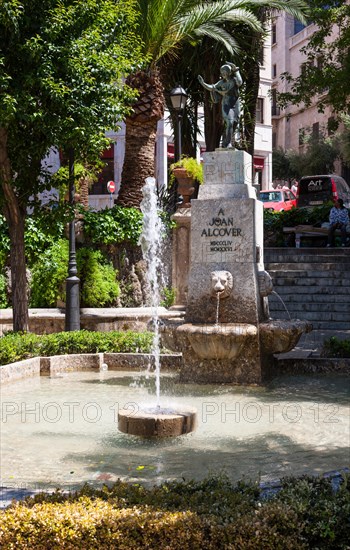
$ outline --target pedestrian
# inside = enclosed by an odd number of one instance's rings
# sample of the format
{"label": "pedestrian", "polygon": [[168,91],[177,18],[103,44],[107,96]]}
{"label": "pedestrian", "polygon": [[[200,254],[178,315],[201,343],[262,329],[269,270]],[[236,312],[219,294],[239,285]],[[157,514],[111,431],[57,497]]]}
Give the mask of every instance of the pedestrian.
{"label": "pedestrian", "polygon": [[347,232],[347,226],[349,222],[349,217],[348,210],[344,206],[343,199],[338,199],[333,206],[330,211],[329,218],[328,241],[327,247],[334,246],[334,235],[336,230],[339,229],[341,233],[341,243],[342,247],[346,246]]}
{"label": "pedestrian", "polygon": [[294,179],[291,187],[291,189],[294,195],[298,194],[297,193],[298,186],[298,182],[295,180]]}

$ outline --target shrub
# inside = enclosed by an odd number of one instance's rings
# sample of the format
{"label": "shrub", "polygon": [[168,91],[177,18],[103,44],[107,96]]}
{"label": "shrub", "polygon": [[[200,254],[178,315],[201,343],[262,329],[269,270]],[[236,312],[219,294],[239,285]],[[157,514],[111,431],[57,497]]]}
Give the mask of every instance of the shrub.
{"label": "shrub", "polygon": [[78,275],[81,285],[81,305],[87,307],[108,307],[116,305],[116,301],[120,293],[119,285],[116,279],[116,272],[111,263],[106,261],[100,251],[86,248],[81,248],[77,254]]}
{"label": "shrub", "polygon": [[176,296],[176,290],[172,287],[164,287],[162,290],[163,299],[160,303],[161,306],[168,308],[174,305]]}
{"label": "shrub", "polygon": [[341,340],[336,337],[331,337],[330,339],[326,339],[323,344],[321,355],[325,357],[336,358],[350,358],[350,340]]}
{"label": "shrub", "polygon": [[130,331],[122,332],[117,331],[103,332],[81,330],[75,331],[58,333],[43,335],[37,335],[30,333],[15,333],[11,332],[3,336],[0,340],[0,365],[6,364],[36,356],[47,356],[80,353],[96,353],[100,352],[123,353],[150,353],[152,350],[154,336],[151,332],[135,333]]}
{"label": "shrub", "polygon": [[40,255],[40,257],[34,265],[32,270],[31,293],[31,298],[30,302],[32,307],[56,307],[57,300],[65,301],[65,284],[68,273],[68,261],[69,245],[67,240],[61,239]]}
{"label": "shrub", "polygon": [[70,217],[70,212],[69,207],[60,206],[52,209],[44,207],[36,210],[34,214],[26,217],[25,232],[25,251],[28,264],[30,267],[38,260],[40,255],[50,248],[59,240],[65,238],[65,229]]}
{"label": "shrub", "polygon": [[328,549],[347,549],[350,532],[349,517],[350,493],[346,478],[338,491],[333,491],[331,479],[305,477],[282,480],[282,490],[270,499],[265,499],[257,485],[240,482],[234,486],[225,476],[218,476],[199,481],[170,482],[148,489],[137,484],[118,481],[110,487],[104,486],[100,489],[93,489],[87,485],[75,494],[67,494],[57,491],[51,495],[39,494],[1,513],[0,545],[5,548],[112,548],[135,549],[139,548],[225,550],[240,548],[245,549],[305,549],[309,548]]}
{"label": "shrub", "polygon": [[7,292],[7,286],[6,277],[2,274],[0,272],[0,309],[6,308],[10,305],[8,303]]}
{"label": "shrub", "polygon": [[265,240],[269,238],[269,245],[273,245],[270,241],[271,235],[275,246],[284,246],[285,236],[283,233],[283,227],[294,227],[298,225],[311,225],[319,228],[324,222],[328,222],[330,209],[333,205],[332,203],[328,203],[321,206],[310,208],[292,208],[291,210],[279,212],[272,212],[264,208],[264,226]]}
{"label": "shrub", "polygon": [[9,332],[0,339],[0,364],[7,364],[26,359],[38,355],[37,351],[40,340],[39,336],[31,333]]}
{"label": "shrub", "polygon": [[[68,273],[69,242],[62,239],[56,243],[42,254],[32,269],[31,296],[31,307],[56,307],[58,299],[65,302],[66,284]],[[111,264],[105,260],[101,252],[83,248],[77,251],[77,267],[78,275],[81,279],[80,290],[80,300],[83,307],[101,307],[115,305],[120,290],[116,277],[116,272]]]}

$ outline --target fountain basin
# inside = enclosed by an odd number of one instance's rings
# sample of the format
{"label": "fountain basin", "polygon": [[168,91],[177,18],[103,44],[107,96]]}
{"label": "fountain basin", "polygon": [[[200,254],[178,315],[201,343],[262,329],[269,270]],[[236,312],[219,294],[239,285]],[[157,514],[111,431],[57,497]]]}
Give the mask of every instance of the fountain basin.
{"label": "fountain basin", "polygon": [[178,334],[185,334],[190,343],[193,350],[197,356],[202,359],[234,359],[240,355],[243,346],[246,340],[247,336],[253,336],[257,335],[257,329],[254,325],[246,324],[230,323],[210,325],[186,323],[187,324],[180,325],[177,329]]}
{"label": "fountain basin", "polygon": [[312,331],[312,324],[306,321],[296,320],[274,320],[259,324],[260,342],[262,350],[265,354],[275,354],[288,352],[295,347],[303,333],[308,333]]}
{"label": "fountain basin", "polygon": [[163,409],[154,407],[152,408],[140,409],[136,411],[134,409],[126,408],[119,410],[118,415],[118,428],[121,432],[134,435],[146,437],[174,437],[190,433],[195,430],[197,423],[197,411],[193,408],[186,408],[178,410],[168,409]]}
{"label": "fountain basin", "polygon": [[173,351],[181,351],[183,360],[180,377],[183,382],[211,383],[260,384],[274,375],[274,368],[273,355],[289,351],[295,347],[302,334],[312,330],[312,325],[305,321],[296,320],[272,321],[262,322],[256,325],[240,323],[201,324],[181,322],[181,320],[164,324],[161,331],[164,344]]}

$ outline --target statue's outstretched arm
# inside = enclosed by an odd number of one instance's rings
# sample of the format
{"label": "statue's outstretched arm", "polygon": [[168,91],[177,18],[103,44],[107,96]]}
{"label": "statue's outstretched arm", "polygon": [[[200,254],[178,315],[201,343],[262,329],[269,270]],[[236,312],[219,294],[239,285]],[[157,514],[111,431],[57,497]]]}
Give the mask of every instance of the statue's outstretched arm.
{"label": "statue's outstretched arm", "polygon": [[212,85],[205,83],[203,77],[200,75],[198,75],[198,79],[201,85],[206,89],[210,91],[214,91],[215,89],[215,85]]}

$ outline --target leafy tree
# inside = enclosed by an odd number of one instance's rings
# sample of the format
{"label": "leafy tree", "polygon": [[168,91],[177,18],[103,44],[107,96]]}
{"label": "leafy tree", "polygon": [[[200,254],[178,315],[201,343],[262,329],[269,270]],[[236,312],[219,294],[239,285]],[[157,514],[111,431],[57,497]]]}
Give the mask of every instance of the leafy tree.
{"label": "leafy tree", "polygon": [[11,246],[10,255],[13,295],[13,330],[26,330],[28,326],[28,309],[26,292],[24,230],[27,209],[31,197],[35,197],[44,188],[51,185],[41,162],[51,147],[75,148],[81,160],[93,160],[106,145],[105,131],[109,129],[117,129],[117,120],[123,118],[135,93],[123,84],[123,76],[136,70],[142,59],[139,39],[132,31],[136,24],[133,2],[126,0],[86,0],[82,2],[74,0],[9,0],[0,4],[0,154],[0,202],[8,224]]}
{"label": "leafy tree", "polygon": [[281,148],[273,150],[272,163],[272,174],[273,180],[279,179],[284,180],[289,179],[296,175],[291,173],[290,159],[288,153]]}
{"label": "leafy tree", "polygon": [[346,0],[332,0],[327,2],[320,0],[310,0],[310,19],[318,26],[307,44],[301,51],[306,55],[303,73],[296,77],[287,72],[280,75],[290,84],[290,90],[285,93],[279,93],[277,97],[279,102],[282,107],[289,103],[296,104],[304,103],[306,107],[310,106],[316,99],[319,111],[323,112],[326,105],[330,105],[335,113],[347,112],[350,106],[349,85],[350,57],[350,3]]}
{"label": "leafy tree", "polygon": [[335,139],[321,137],[313,138],[310,129],[310,134],[305,135],[306,150],[302,153],[296,152],[292,150],[286,151],[280,148],[273,151],[273,179],[290,179],[294,177],[298,179],[303,176],[317,174],[326,174],[333,173],[334,169],[334,161],[338,158],[340,146],[337,144]]}
{"label": "leafy tree", "polygon": [[343,124],[343,128],[334,134],[333,139],[333,143],[339,152],[339,154],[342,159],[346,164],[350,165],[350,118],[349,114],[344,114],[340,116],[341,121]]}

